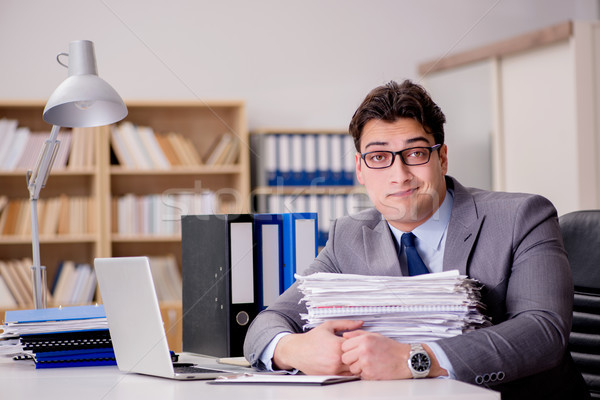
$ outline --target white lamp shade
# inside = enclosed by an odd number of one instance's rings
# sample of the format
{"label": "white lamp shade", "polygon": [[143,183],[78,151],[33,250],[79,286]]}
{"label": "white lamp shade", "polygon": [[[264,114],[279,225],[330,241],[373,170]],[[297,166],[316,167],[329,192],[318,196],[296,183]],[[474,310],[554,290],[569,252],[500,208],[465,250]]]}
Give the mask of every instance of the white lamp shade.
{"label": "white lamp shade", "polygon": [[111,124],[121,120],[128,114],[127,108],[118,93],[107,83],[96,75],[75,75],[67,78],[53,93],[50,97],[43,112],[43,119],[50,124],[65,127],[91,127]]}
{"label": "white lamp shade", "polygon": [[106,82],[97,76],[96,65],[93,47],[93,43],[89,41],[75,41],[70,43],[69,64],[69,77],[59,85],[49,98],[43,113],[43,119],[50,124],[65,127],[91,127],[111,124],[122,120],[128,113],[126,106],[117,92]]}

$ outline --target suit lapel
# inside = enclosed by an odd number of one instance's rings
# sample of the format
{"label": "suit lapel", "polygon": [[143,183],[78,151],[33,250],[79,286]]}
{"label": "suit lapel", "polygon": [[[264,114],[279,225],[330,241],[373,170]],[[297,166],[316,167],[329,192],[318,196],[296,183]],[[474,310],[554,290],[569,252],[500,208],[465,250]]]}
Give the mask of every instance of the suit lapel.
{"label": "suit lapel", "polygon": [[386,221],[382,219],[373,229],[367,226],[363,226],[363,240],[366,257],[366,261],[370,275],[400,276],[401,272],[396,245]]}
{"label": "suit lapel", "polygon": [[471,253],[484,220],[486,216],[479,216],[473,196],[461,185],[456,181],[448,177],[449,183],[454,189],[454,202],[451,217],[448,227],[443,266],[443,270],[449,270],[458,269],[460,274],[468,275],[468,264]]}

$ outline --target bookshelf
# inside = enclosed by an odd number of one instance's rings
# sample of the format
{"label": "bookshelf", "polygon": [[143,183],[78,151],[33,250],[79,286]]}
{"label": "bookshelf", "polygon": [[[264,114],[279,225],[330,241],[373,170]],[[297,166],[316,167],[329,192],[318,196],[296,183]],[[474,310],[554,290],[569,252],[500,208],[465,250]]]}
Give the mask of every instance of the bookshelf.
{"label": "bookshelf", "polygon": [[[202,157],[207,157],[223,134],[228,133],[239,139],[239,150],[232,163],[216,165],[174,165],[164,169],[127,167],[118,164],[111,136],[111,127],[85,128],[93,137],[93,165],[53,170],[40,196],[41,200],[63,195],[70,197],[85,196],[90,198],[92,206],[91,231],[84,234],[57,234],[40,236],[42,264],[47,266],[47,280],[50,287],[56,277],[59,263],[67,258],[77,263],[92,263],[95,257],[140,256],[158,256],[173,254],[181,268],[181,237],[177,230],[168,234],[119,233],[114,227],[118,220],[115,199],[129,195],[141,197],[159,194],[163,200],[178,192],[195,193],[206,189],[213,193],[215,212],[248,212],[250,187],[248,137],[244,102],[240,100],[212,101],[126,101],[129,113],[125,120],[139,126],[151,127],[154,133],[177,133],[193,146]],[[45,101],[5,101],[0,101],[0,117],[18,120],[20,126],[28,127],[32,132],[50,131],[51,127],[41,119]],[[27,235],[0,235],[0,260],[31,258],[31,233]],[[28,200],[24,169],[12,171],[0,171],[0,195],[13,199]],[[170,206],[182,212],[176,203]]]}
{"label": "bookshelf", "polygon": [[319,229],[318,247],[324,246],[327,239],[330,222],[342,216],[356,213],[371,205],[362,186],[357,185],[355,174],[355,149],[352,139],[345,130],[304,130],[288,128],[267,128],[251,132],[252,196],[254,211],[260,213],[317,212]]}
{"label": "bookshelf", "polygon": [[[177,165],[167,169],[144,169],[128,168],[115,164],[114,157],[109,168],[108,192],[112,198],[119,198],[131,193],[139,198],[146,196],[157,195],[176,211],[185,211],[183,206],[169,196],[179,193],[197,193],[208,189],[216,195],[216,212],[247,212],[249,208],[249,195],[250,189],[248,137],[244,102],[239,101],[200,102],[192,101],[157,102],[138,101],[128,101],[129,114],[125,120],[140,126],[149,126],[157,133],[177,132],[191,142],[201,157],[206,160],[221,135],[229,133],[239,138],[239,154],[237,162],[223,165]],[[118,222],[115,216],[114,200],[108,200],[110,204],[106,205],[111,211],[110,248],[108,253],[112,256],[123,256],[173,254],[177,257],[178,265],[181,266],[181,233],[159,234],[120,234],[115,226]]]}

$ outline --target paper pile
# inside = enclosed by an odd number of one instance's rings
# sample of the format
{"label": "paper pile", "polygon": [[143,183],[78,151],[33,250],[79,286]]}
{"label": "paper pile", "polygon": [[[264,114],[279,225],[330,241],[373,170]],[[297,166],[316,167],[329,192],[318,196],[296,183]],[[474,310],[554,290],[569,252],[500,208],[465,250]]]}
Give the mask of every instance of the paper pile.
{"label": "paper pile", "polygon": [[307,321],[303,329],[310,329],[328,320],[342,319],[364,320],[363,330],[375,332],[402,342],[425,342],[458,335],[471,330],[490,325],[489,321],[482,313],[484,306],[480,301],[480,285],[477,281],[470,279],[454,270],[410,277],[372,276],[330,273],[317,273],[307,276],[296,276],[301,291],[304,295],[302,300],[306,302],[308,313],[300,316]]}
{"label": "paper pile", "polygon": [[34,359],[36,368],[79,367],[83,366],[116,365],[115,358],[103,305],[90,305],[41,309],[6,311],[4,324],[0,326],[0,354],[7,356],[15,356],[19,359],[24,357]]}

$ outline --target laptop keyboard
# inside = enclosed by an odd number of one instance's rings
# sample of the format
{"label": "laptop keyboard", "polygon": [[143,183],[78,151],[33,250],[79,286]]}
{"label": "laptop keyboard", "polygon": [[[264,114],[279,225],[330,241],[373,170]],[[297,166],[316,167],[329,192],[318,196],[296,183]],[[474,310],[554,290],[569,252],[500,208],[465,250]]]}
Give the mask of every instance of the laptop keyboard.
{"label": "laptop keyboard", "polygon": [[226,371],[219,370],[206,368],[198,367],[191,365],[182,364],[178,365],[179,364],[174,364],[174,371],[175,373],[184,374],[207,373],[225,373]]}

